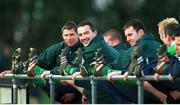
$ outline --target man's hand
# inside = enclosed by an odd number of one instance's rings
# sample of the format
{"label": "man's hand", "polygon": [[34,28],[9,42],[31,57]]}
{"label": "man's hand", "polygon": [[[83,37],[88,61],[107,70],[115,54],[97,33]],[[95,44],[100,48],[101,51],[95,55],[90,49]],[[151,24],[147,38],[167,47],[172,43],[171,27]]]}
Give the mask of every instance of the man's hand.
{"label": "man's hand", "polygon": [[123,80],[126,81],[128,81],[128,77],[129,73],[127,72],[125,72],[123,76]]}
{"label": "man's hand", "polygon": [[87,104],[87,97],[83,95],[82,98],[82,104]]}
{"label": "man's hand", "polygon": [[50,71],[44,71],[41,75],[41,79],[44,80],[45,80],[45,76],[50,74]]}
{"label": "man's hand", "polygon": [[158,97],[163,104],[167,104],[167,95],[163,93],[159,94],[158,93],[156,97]]}
{"label": "man's hand", "polygon": [[112,72],[107,75],[107,79],[110,81],[114,81],[112,79],[112,76],[117,75],[122,75],[121,71],[116,71],[118,72]]}
{"label": "man's hand", "polygon": [[171,91],[170,93],[171,97],[175,100],[180,99],[180,92],[175,90],[176,91]]}
{"label": "man's hand", "polygon": [[171,82],[175,82],[175,81],[172,75],[170,74],[169,73],[168,78]]}
{"label": "man's hand", "polygon": [[6,70],[0,73],[0,78],[3,79],[5,74],[11,74],[12,72],[12,70]]}
{"label": "man's hand", "polygon": [[75,72],[72,76],[72,80],[75,80],[76,78],[76,76],[80,76],[80,72]]}
{"label": "man's hand", "polygon": [[71,101],[75,96],[75,93],[65,93],[63,97],[60,99],[62,100],[66,103]]}
{"label": "man's hand", "polygon": [[159,81],[159,74],[157,73],[155,73],[153,77],[155,81]]}

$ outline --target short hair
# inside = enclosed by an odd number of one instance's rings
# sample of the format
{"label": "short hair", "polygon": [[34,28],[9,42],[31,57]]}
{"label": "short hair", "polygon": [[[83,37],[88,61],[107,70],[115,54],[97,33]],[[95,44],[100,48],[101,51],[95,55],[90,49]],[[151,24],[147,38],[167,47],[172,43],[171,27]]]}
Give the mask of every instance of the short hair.
{"label": "short hair", "polygon": [[119,39],[117,40],[122,41],[122,36],[121,35],[117,30],[113,29],[109,29],[109,30],[105,32],[103,36],[110,36],[112,40]]}
{"label": "short hair", "polygon": [[180,25],[178,24],[176,28],[176,32],[172,35],[175,37],[177,36],[178,38],[180,35]]}
{"label": "short hair", "polygon": [[77,26],[75,22],[73,21],[67,21],[63,27],[62,26],[61,32],[64,33],[62,32],[66,29],[70,30],[68,29],[73,29],[76,33],[77,31]]}
{"label": "short hair", "polygon": [[136,31],[140,31],[138,30],[143,29],[145,32],[145,27],[143,22],[141,20],[137,19],[134,19],[129,21],[124,25],[123,30],[125,30],[130,27],[133,26],[133,27]]}
{"label": "short hair", "polygon": [[164,19],[158,23],[159,31],[161,34],[164,32],[165,27],[169,25],[170,24],[179,24],[177,20],[178,19],[172,18],[170,18],[166,17],[168,18]]}
{"label": "short hair", "polygon": [[77,27],[81,27],[87,25],[88,25],[92,31],[93,33],[96,29],[93,23],[92,23],[88,21],[81,21],[78,25]]}
{"label": "short hair", "polygon": [[168,33],[168,35],[173,36],[173,34],[177,31],[178,25],[179,24],[174,23],[170,23],[172,24],[169,24],[165,27],[164,28],[165,37]]}

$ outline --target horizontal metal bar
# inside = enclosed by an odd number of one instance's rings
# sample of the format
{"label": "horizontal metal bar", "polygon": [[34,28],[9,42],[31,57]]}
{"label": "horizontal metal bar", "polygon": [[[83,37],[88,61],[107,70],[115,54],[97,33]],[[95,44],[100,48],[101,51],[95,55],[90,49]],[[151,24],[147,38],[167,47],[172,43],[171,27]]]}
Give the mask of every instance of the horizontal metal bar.
{"label": "horizontal metal bar", "polygon": [[[29,77],[25,74],[6,74],[5,73],[4,78],[9,78],[24,79],[39,79],[42,77],[39,75],[34,76],[36,77]],[[51,78],[54,79],[67,80],[71,80],[72,78],[72,76],[67,76],[55,75],[49,74],[51,75],[46,75],[45,78],[47,79]],[[89,79],[98,80],[107,80],[107,77],[106,76],[100,77],[96,77],[92,76],[85,78],[84,78],[81,76],[77,76],[76,79],[79,80],[91,80]],[[129,75],[128,80],[138,80],[136,79],[143,80],[154,80],[153,77],[153,75],[147,75],[149,76],[140,77],[142,78],[137,78],[134,76],[130,76]],[[115,75],[117,76],[113,76],[112,79],[115,80],[123,79],[123,75]],[[160,78],[159,79],[164,81],[165,80],[169,80],[167,75],[162,75],[158,77]],[[177,78],[175,79],[179,81],[180,79],[180,78]]]}

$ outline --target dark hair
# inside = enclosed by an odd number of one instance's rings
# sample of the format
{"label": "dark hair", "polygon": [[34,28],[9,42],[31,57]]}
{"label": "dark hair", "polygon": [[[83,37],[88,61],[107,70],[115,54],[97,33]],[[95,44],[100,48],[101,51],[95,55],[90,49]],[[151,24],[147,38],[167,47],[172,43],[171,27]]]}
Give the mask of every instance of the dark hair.
{"label": "dark hair", "polygon": [[93,23],[92,23],[88,21],[81,21],[78,25],[77,27],[81,27],[87,25],[88,25],[92,31],[93,33],[96,29]]}
{"label": "dark hair", "polygon": [[164,32],[166,36],[167,34],[171,36],[173,36],[173,35],[177,30],[178,24],[174,23],[170,24],[169,24],[164,28]]}
{"label": "dark hair", "polygon": [[104,33],[104,36],[110,36],[112,40],[119,39],[117,40],[122,41],[122,36],[121,35],[117,30],[113,29],[110,29]]}
{"label": "dark hair", "polygon": [[173,33],[173,37],[174,37],[178,36],[179,38],[180,34],[180,25],[178,23],[176,29],[176,30],[174,34]]}
{"label": "dark hair", "polygon": [[76,33],[77,31],[77,26],[75,22],[73,21],[67,21],[63,27],[62,26],[61,32],[62,32],[66,29],[73,29]]}
{"label": "dark hair", "polygon": [[144,24],[141,20],[137,19],[134,19],[129,21],[124,25],[123,30],[125,30],[130,27],[133,26],[133,28],[137,31],[141,30],[139,29],[144,29],[142,30],[146,31],[145,28]]}

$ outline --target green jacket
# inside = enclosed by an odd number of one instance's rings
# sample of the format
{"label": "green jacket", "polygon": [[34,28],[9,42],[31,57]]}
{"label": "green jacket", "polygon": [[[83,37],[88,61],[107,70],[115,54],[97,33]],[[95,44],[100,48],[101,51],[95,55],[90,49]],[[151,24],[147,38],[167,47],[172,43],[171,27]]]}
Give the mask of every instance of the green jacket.
{"label": "green jacket", "polygon": [[[91,41],[89,45],[83,48],[83,57],[85,61],[85,67],[86,65],[88,69],[90,65],[93,61],[94,63],[95,52],[97,52],[97,49],[102,48],[103,50],[103,57],[105,60],[107,64],[107,65],[111,65],[114,60],[119,56],[119,52],[117,50],[110,46],[106,44],[106,43],[103,38],[101,34],[100,35],[96,35],[94,39]],[[90,76],[92,72],[90,71],[91,69],[92,71],[91,66],[88,72],[90,73]]]}
{"label": "green jacket", "polygon": [[134,47],[137,46],[137,45],[142,47],[142,55],[144,59],[148,58],[150,62],[151,61],[155,59],[157,59],[157,50],[160,46],[160,43],[158,42],[154,39],[152,34],[145,34],[144,37],[143,37],[137,41],[136,45],[131,47],[123,54],[121,54],[115,63],[114,67],[118,69],[123,70],[127,69],[129,64],[130,64],[131,61],[130,56]]}
{"label": "green jacket", "polygon": [[[59,73],[60,59],[59,55],[61,54],[62,49],[65,49],[63,48],[68,47],[63,40],[62,42],[58,43],[47,48],[44,52],[39,55],[38,56],[39,66],[44,69],[46,70],[50,70],[51,72],[51,74],[59,74]],[[70,64],[73,64],[75,62],[76,52],[78,48],[83,46],[79,41],[74,47],[70,47],[70,51],[68,53],[70,54],[67,54],[67,58]]]}
{"label": "green jacket", "polygon": [[[88,71],[89,75],[93,74],[92,73],[91,69],[92,71],[93,66],[90,66],[91,63],[94,62],[95,52],[97,52],[97,49],[102,48],[103,52],[103,57],[105,60],[107,64],[107,65],[111,66],[111,63],[114,62],[115,59],[119,56],[119,52],[115,49],[112,47],[108,45],[107,45],[102,36],[103,35],[97,35],[90,43],[87,47],[85,47],[81,50],[83,50],[83,57],[85,61],[85,65]],[[98,94],[97,97],[97,103],[100,104],[109,104],[116,103],[116,104],[121,102],[121,98],[117,96],[114,96],[105,92],[101,90],[98,90],[97,93]],[[84,90],[83,94],[87,97],[88,103],[89,105],[91,102],[90,103],[91,99],[91,89],[88,88],[84,88]],[[103,86],[102,87],[103,89]]]}
{"label": "green jacket", "polygon": [[123,54],[128,48],[123,42],[122,44],[118,44],[118,45],[112,47],[115,49],[120,53],[118,54]]}

